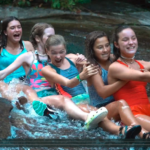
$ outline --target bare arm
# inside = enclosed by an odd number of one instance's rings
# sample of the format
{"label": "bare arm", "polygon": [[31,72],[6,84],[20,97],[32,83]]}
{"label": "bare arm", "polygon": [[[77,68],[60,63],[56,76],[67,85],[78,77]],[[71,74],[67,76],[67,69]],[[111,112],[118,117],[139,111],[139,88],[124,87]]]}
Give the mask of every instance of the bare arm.
{"label": "bare arm", "polygon": [[117,91],[123,86],[127,83],[123,81],[118,81],[110,85],[104,85],[104,83],[100,74],[99,73],[95,75],[94,75],[91,77],[89,79],[93,86],[95,87],[96,91],[98,94],[99,95],[103,98],[108,98],[106,97],[110,96]]}
{"label": "bare arm", "polygon": [[[56,72],[56,71],[49,66],[47,66],[43,68],[42,71],[43,76],[45,77],[50,84],[59,83],[61,85],[66,86],[71,88],[77,86],[79,84],[79,80],[75,78],[71,79],[68,79],[62,76],[57,73]],[[86,67],[85,67],[81,73],[79,75],[81,80],[84,80],[93,75],[97,73],[98,73],[98,69],[97,66],[88,66]]]}
{"label": "bare arm", "polygon": [[5,69],[1,71],[0,72],[0,80],[2,80],[8,75],[17,69],[25,63],[29,64],[29,61],[31,61],[31,57],[33,56],[32,52],[29,52],[25,53],[21,55],[10,65]]}
{"label": "bare arm", "polygon": [[86,62],[88,61],[87,60],[83,54],[78,54],[80,53],[74,54],[70,53],[72,54],[67,54],[66,57],[70,59],[72,61],[73,61],[77,68],[79,72],[81,72],[83,68],[83,65],[86,64],[90,64]]}
{"label": "bare arm", "polygon": [[116,81],[116,80],[131,81],[131,80],[134,81],[141,81],[150,82],[150,72],[140,72],[142,71],[132,69],[127,67],[123,65],[118,63],[119,62],[117,62],[113,63],[111,66],[110,64],[109,71],[109,79],[110,83],[112,83]]}

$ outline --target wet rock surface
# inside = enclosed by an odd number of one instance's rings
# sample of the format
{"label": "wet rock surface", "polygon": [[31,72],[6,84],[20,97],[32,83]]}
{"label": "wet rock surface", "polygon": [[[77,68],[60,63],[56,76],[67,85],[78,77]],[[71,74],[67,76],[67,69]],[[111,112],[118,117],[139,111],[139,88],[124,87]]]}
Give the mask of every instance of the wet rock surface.
{"label": "wet rock surface", "polygon": [[4,139],[11,135],[10,130],[10,125],[9,118],[10,110],[12,109],[12,105],[11,104],[7,99],[1,98],[0,99],[0,139]]}

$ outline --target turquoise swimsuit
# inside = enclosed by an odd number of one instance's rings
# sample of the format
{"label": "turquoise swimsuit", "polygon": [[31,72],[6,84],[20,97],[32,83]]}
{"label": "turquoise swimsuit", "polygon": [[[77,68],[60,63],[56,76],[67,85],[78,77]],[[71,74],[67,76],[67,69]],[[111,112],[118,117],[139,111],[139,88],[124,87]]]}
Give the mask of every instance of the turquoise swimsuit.
{"label": "turquoise swimsuit", "polygon": [[[109,103],[114,101],[114,97],[112,96],[110,96],[104,99],[97,94],[99,93],[97,93],[95,88],[92,84],[92,86],[89,86],[88,89],[89,94],[90,98],[90,105],[97,107],[99,107],[107,105]],[[103,68],[100,66],[102,73],[102,75],[101,76],[105,85],[108,85],[108,80],[107,79],[108,75],[108,71]]]}
{"label": "turquoise swimsuit", "polygon": [[[80,84],[79,84],[75,87],[74,88],[70,88],[65,86],[62,86],[63,90],[70,94],[72,96],[73,96],[72,100],[77,104],[81,103],[85,103],[82,101],[88,101],[89,103],[89,97],[87,93],[86,95],[86,92],[81,82]],[[57,73],[69,79],[75,78],[79,73],[75,65],[70,59],[66,58],[69,62],[70,63],[70,67],[67,69],[63,70],[58,68],[52,64],[50,64],[51,67],[55,69]]]}
{"label": "turquoise swimsuit", "polygon": [[[5,69],[6,68],[16,60],[16,58],[22,54],[27,52],[27,51],[24,45],[24,41],[23,43],[24,49],[23,48],[22,52],[16,55],[14,55],[10,53],[5,49],[3,48],[0,55],[0,65],[1,63],[0,67],[0,71]],[[20,67],[5,78],[4,81],[5,83],[9,83],[13,78],[20,78],[25,77],[25,71],[23,67],[22,66]]]}

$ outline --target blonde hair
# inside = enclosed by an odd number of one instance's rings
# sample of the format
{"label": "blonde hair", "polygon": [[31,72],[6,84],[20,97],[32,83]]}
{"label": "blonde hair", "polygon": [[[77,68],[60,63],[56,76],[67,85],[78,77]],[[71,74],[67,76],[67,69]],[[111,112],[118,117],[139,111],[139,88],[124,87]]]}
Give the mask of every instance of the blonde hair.
{"label": "blonde hair", "polygon": [[60,35],[51,35],[47,40],[45,44],[45,47],[48,51],[50,47],[53,46],[61,45],[61,44],[65,46],[66,49],[66,43],[64,37]]}

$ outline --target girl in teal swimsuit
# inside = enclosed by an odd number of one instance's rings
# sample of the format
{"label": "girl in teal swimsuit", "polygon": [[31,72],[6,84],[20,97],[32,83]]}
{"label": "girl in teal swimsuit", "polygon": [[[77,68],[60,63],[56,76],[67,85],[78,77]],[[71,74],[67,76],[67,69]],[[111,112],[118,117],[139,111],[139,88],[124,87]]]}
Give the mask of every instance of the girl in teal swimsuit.
{"label": "girl in teal swimsuit", "polygon": [[[11,16],[4,19],[1,22],[2,28],[1,26],[0,43],[0,70],[4,70],[6,68],[11,64],[20,56],[28,51],[32,51],[33,49],[33,48],[32,44],[28,41],[22,41],[21,36],[22,38],[22,29],[20,21],[15,17]],[[5,92],[10,88],[8,88],[8,84],[4,84],[11,82],[13,78],[18,78],[16,79],[23,80],[25,77],[25,72],[23,68],[24,67],[19,67],[19,68],[4,79],[4,83],[3,81],[0,81],[0,92],[4,98],[6,98],[10,100],[14,99],[14,96],[10,93],[9,95],[9,92]],[[15,89],[18,94],[21,89],[25,92],[23,93],[27,93],[29,88],[26,87],[21,84],[17,84],[15,88]]]}
{"label": "girl in teal swimsuit", "polygon": [[[28,91],[27,96],[30,101],[37,100],[33,102],[33,107],[38,114],[41,115],[47,115],[47,112],[51,117],[50,111],[53,115],[54,111],[55,110],[48,111],[50,110],[47,106],[46,104],[65,110],[71,117],[85,121],[86,128],[90,128],[98,124],[98,122],[102,120],[106,115],[107,114],[107,110],[105,109],[101,109],[88,113],[81,110],[68,98],[59,95],[55,96],[46,96],[49,94],[48,91],[51,87],[50,85],[45,79],[42,75],[41,71],[42,67],[50,63],[50,61],[49,57],[45,54],[44,44],[47,39],[50,35],[55,34],[54,29],[51,25],[44,23],[37,23],[32,29],[30,38],[33,45],[36,50],[34,51],[28,52],[19,56],[10,66],[0,72],[0,79],[2,79],[22,65],[23,66],[25,70],[27,75],[27,80],[28,78],[30,82],[29,85],[33,87],[32,88],[28,86],[26,84],[26,87],[28,87]],[[89,66],[80,73],[80,74],[84,80],[85,79],[90,76],[96,73],[97,69],[96,67]],[[40,98],[36,94],[41,91],[46,93],[44,97]],[[78,81],[74,80],[66,81],[70,84],[78,84]],[[44,106],[40,101],[42,101],[46,103]]]}

